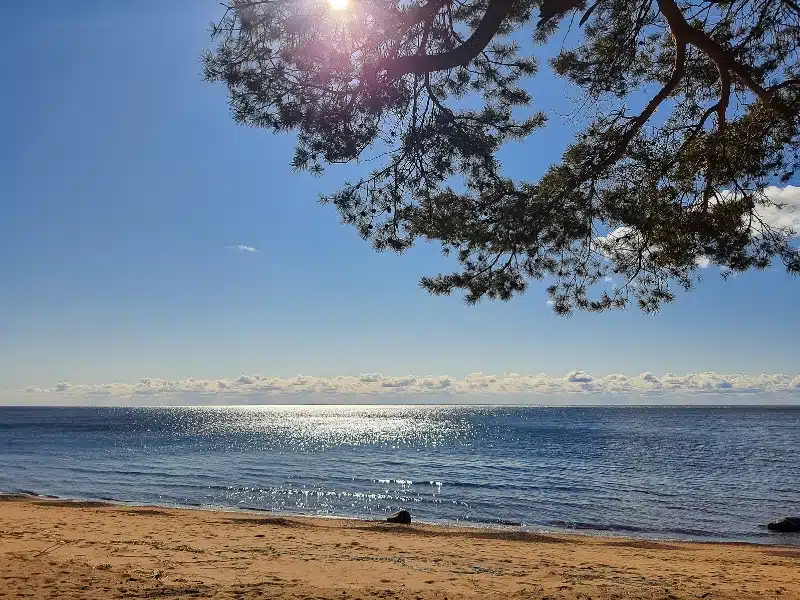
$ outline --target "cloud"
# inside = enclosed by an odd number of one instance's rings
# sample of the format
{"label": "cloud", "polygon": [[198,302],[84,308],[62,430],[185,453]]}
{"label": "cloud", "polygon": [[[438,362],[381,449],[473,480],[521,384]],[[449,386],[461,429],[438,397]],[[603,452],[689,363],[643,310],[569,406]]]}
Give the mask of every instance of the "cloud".
{"label": "cloud", "polygon": [[593,377],[587,373],[583,371],[579,371],[575,370],[568,373],[565,378],[567,382],[574,383],[589,383],[593,381]]}
{"label": "cloud", "polygon": [[381,387],[396,388],[405,388],[417,385],[417,378],[414,376],[408,375],[410,376],[398,377],[389,377],[381,378],[380,383]]}
{"label": "cloud", "polygon": [[445,375],[429,376],[412,375],[394,376],[371,373],[355,376],[320,377],[301,375],[291,378],[251,375],[219,379],[195,379],[170,380],[145,377],[134,383],[72,384],[61,382],[50,388],[30,387],[15,394],[25,403],[78,403],[98,400],[113,403],[233,403],[286,402],[347,401],[358,397],[380,401],[407,398],[429,398],[436,401],[465,402],[559,402],[558,398],[590,397],[594,396],[640,398],[679,398],[688,399],[723,394],[727,397],[758,394],[779,394],[800,400],[800,376],[777,374],[752,375],[705,372],[680,375],[668,373],[660,377],[648,372],[637,375],[613,374],[597,376],[581,370],[573,370],[561,376],[510,373],[502,375],[473,373],[461,379]]}
{"label": "cloud", "polygon": [[[603,236],[595,237],[595,242],[599,251],[607,258],[615,260],[629,260],[637,258],[642,241],[641,235],[634,229],[623,225]],[[700,268],[704,269],[710,266],[711,262],[709,258],[705,256],[701,256],[696,261],[696,265]],[[648,254],[657,250],[658,246],[652,246],[644,253]],[[609,282],[613,281],[613,277],[605,277],[605,281]]]}
{"label": "cloud", "polygon": [[258,249],[254,247],[241,244],[233,246],[227,246],[226,248],[239,252],[248,253],[254,253],[258,252]]}
{"label": "cloud", "polygon": [[[763,222],[771,227],[789,229],[794,231],[793,237],[800,237],[800,187],[789,185],[783,188],[771,186],[764,189],[765,195],[776,205],[758,207],[756,211]],[[607,257],[611,259],[629,259],[637,254],[641,241],[641,235],[633,228],[623,226],[595,239],[598,249]],[[697,266],[703,269],[707,268],[712,264],[708,257],[702,256],[697,259]]]}
{"label": "cloud", "polygon": [[770,200],[781,207],[772,206],[760,207],[757,211],[764,222],[774,227],[782,227],[792,229],[795,233],[794,237],[800,237],[800,187],[790,185],[783,188],[773,186],[765,188],[765,193]]}
{"label": "cloud", "polygon": [[641,244],[642,239],[640,234],[633,228],[626,226],[621,226],[603,236],[599,236],[594,239],[596,246],[605,257],[613,259],[620,259],[633,257],[638,253],[638,249]]}

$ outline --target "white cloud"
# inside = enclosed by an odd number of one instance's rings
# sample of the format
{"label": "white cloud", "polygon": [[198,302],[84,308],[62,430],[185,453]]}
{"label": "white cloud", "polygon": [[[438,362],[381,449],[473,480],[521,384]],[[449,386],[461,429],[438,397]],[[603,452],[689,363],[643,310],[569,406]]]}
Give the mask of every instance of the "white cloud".
{"label": "white cloud", "polygon": [[765,193],[770,200],[775,203],[783,206],[780,208],[774,206],[762,207],[758,209],[759,216],[768,224],[774,227],[783,227],[793,229],[795,233],[795,237],[800,237],[800,187],[790,185],[783,188],[772,186],[765,189]]}
{"label": "white cloud", "polygon": [[635,229],[625,226],[621,226],[605,235],[594,238],[595,243],[604,256],[611,258],[620,257],[620,258],[633,256],[636,254],[641,243],[641,236]]}
{"label": "white cloud", "polygon": [[385,377],[380,380],[380,384],[382,387],[393,388],[405,388],[417,385],[417,378],[411,375],[403,377]]}
{"label": "white cloud", "polygon": [[574,383],[591,383],[594,377],[583,371],[576,370],[568,373],[565,378],[567,382]]}
{"label": "white cloud", "polygon": [[[154,378],[141,378],[137,383],[73,384],[62,382],[51,388],[31,387],[13,394],[9,398],[18,398],[25,402],[59,402],[77,403],[96,400],[121,403],[151,402],[158,403],[217,401],[226,403],[292,400],[303,402],[324,399],[370,398],[425,397],[459,402],[486,399],[490,401],[548,401],[553,398],[595,395],[638,397],[671,396],[687,398],[711,394],[740,395],[744,394],[773,393],[800,397],[800,376],[777,374],[750,375],[707,372],[678,375],[668,373],[660,377],[648,372],[637,375],[613,374],[596,376],[581,370],[573,370],[560,377],[543,374],[518,374],[492,375],[473,373],[462,379],[446,376],[389,376],[373,373],[356,376],[319,377],[299,375],[293,378],[284,378],[256,375],[222,379],[197,379],[169,380]],[[10,403],[4,396],[1,402]]]}
{"label": "white cloud", "polygon": [[[793,237],[800,237],[800,187],[789,185],[783,188],[771,186],[764,189],[765,194],[776,206],[762,206],[757,209],[758,216],[768,225],[778,228],[786,228],[794,231]],[[621,259],[630,258],[636,254],[641,243],[640,234],[632,228],[623,226],[595,239],[598,249],[607,257],[612,259],[616,258]],[[698,267],[704,269],[709,267],[711,263],[709,257],[701,256],[696,263]]]}
{"label": "white cloud", "polygon": [[226,248],[240,252],[247,253],[254,253],[258,252],[258,249],[254,247],[241,244],[233,246],[229,246]]}

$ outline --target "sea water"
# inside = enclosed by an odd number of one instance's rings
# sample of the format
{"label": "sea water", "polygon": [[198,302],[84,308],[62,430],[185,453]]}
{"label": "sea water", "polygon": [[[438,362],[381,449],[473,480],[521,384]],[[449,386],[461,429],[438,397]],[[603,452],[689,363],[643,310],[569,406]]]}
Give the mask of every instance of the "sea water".
{"label": "sea water", "polygon": [[764,524],[783,515],[800,515],[800,407],[598,407],[352,406],[252,406],[187,408],[0,408],[0,491],[28,490],[70,498],[111,499],[123,502],[267,510],[298,514],[381,518],[401,508],[409,509],[415,520],[467,524],[517,524],[524,529],[573,529],[636,536],[800,544],[800,536],[768,532]]}

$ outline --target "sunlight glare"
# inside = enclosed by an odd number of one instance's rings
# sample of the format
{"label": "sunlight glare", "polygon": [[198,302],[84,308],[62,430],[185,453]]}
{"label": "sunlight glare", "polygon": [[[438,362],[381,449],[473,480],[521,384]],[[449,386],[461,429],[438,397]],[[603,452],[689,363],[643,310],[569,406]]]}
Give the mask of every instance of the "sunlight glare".
{"label": "sunlight glare", "polygon": [[349,4],[349,0],[328,0],[330,7],[334,10],[345,10]]}

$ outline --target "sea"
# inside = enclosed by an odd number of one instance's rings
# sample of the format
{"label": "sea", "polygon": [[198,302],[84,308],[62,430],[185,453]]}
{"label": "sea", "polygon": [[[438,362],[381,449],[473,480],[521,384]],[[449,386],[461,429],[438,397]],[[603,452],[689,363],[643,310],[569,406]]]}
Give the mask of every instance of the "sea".
{"label": "sea", "polygon": [[770,533],[765,524],[786,515],[800,516],[800,407],[639,407],[321,406],[230,406],[222,407],[120,408],[36,408],[0,407],[0,492],[27,491],[73,499],[104,499],[123,503],[245,510],[308,515],[381,519],[402,508],[410,511],[414,521],[541,531],[573,531],[649,538],[730,541],[800,545],[800,534]]}

